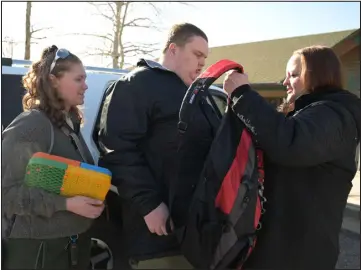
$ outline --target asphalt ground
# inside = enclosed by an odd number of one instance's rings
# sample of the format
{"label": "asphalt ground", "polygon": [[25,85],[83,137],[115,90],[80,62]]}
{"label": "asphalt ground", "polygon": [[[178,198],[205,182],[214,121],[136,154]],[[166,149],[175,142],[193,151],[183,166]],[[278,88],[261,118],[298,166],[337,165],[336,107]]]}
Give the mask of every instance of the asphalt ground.
{"label": "asphalt ground", "polygon": [[340,234],[340,253],[338,261],[336,268],[339,269],[360,269],[360,236],[359,234],[343,230]]}

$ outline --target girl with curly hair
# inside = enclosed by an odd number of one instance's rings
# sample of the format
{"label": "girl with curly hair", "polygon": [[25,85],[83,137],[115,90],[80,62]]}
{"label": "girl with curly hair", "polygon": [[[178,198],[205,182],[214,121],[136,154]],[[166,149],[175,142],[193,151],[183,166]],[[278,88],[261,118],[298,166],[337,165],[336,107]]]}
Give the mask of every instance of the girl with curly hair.
{"label": "girl with curly hair", "polygon": [[[33,63],[29,71],[23,78],[23,86],[27,91],[23,99],[23,112],[4,130],[2,144],[3,157],[2,164],[2,211],[3,245],[5,252],[3,259],[5,269],[33,269],[37,268],[56,269],[88,269],[90,258],[91,239],[88,232],[93,220],[99,216],[104,208],[103,202],[91,198],[79,196],[71,197],[66,197],[48,192],[40,188],[26,186],[24,182],[26,167],[31,156],[37,152],[45,152],[62,157],[92,164],[94,163],[90,153],[79,131],[82,120],[82,116],[78,106],[84,104],[84,94],[87,89],[85,71],[81,61],[77,56],[64,49],[59,49],[54,45],[44,50],[39,61]],[[84,150],[83,156],[74,145],[64,130],[77,134]]]}

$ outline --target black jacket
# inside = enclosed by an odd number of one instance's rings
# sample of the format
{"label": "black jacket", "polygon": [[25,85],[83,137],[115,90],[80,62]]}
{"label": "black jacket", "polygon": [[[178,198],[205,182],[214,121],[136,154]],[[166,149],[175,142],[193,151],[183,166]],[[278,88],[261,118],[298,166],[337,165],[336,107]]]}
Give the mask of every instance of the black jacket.
{"label": "black jacket", "polygon": [[[98,164],[110,169],[113,173],[112,182],[117,186],[122,200],[123,229],[124,235],[118,239],[129,252],[129,256],[140,260],[178,253],[178,244],[174,235],[168,236],[158,236],[149,232],[143,217],[153,210],[162,202],[168,204],[170,182],[176,178],[178,135],[177,127],[180,107],[187,88],[181,79],[174,73],[163,68],[159,64],[149,61],[141,60],[135,70],[126,75],[112,86],[105,101],[100,124],[99,142],[103,150]],[[197,124],[192,132],[193,136],[189,146],[194,151],[187,151],[186,159],[190,162],[184,163],[181,174],[184,181],[184,202],[190,202],[191,187],[198,179],[206,156],[213,138],[213,134],[207,121],[201,112],[197,112],[195,120]],[[187,204],[181,206],[180,212],[187,210]]]}
{"label": "black jacket", "polygon": [[361,100],[347,91],[335,89],[317,89],[317,93],[308,94],[300,97],[295,103],[295,110],[286,117],[282,114],[277,112],[260,96],[247,85],[235,89],[231,97],[233,104],[232,108],[253,133],[254,138],[264,151],[265,155],[265,189],[264,194],[268,201],[265,205],[266,211],[262,218],[262,228],[259,233],[258,241],[254,251],[243,268],[264,269],[334,269],[338,258],[339,250],[339,233],[342,225],[343,213],[356,171],[355,156],[356,147],[361,129]]}

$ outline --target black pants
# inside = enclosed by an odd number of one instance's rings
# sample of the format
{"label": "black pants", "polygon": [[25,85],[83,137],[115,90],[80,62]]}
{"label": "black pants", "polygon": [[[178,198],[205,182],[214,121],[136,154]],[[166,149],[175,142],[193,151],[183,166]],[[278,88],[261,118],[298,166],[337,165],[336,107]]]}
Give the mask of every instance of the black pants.
{"label": "black pants", "polygon": [[91,240],[89,235],[87,233],[83,234],[80,234],[76,243],[76,250],[75,254],[77,261],[76,267],[71,265],[70,254],[69,237],[53,239],[9,239],[3,240],[3,251],[2,264],[5,269],[77,269],[82,270],[89,269],[90,257]]}

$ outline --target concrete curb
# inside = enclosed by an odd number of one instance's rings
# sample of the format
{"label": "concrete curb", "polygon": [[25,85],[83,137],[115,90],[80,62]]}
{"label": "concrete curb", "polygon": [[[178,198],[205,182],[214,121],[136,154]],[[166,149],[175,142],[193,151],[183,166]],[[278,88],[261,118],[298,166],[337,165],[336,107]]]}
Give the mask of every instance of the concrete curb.
{"label": "concrete curb", "polygon": [[360,205],[353,204],[351,203],[347,203],[346,207],[344,211],[344,217],[348,217],[353,218],[360,220]]}

